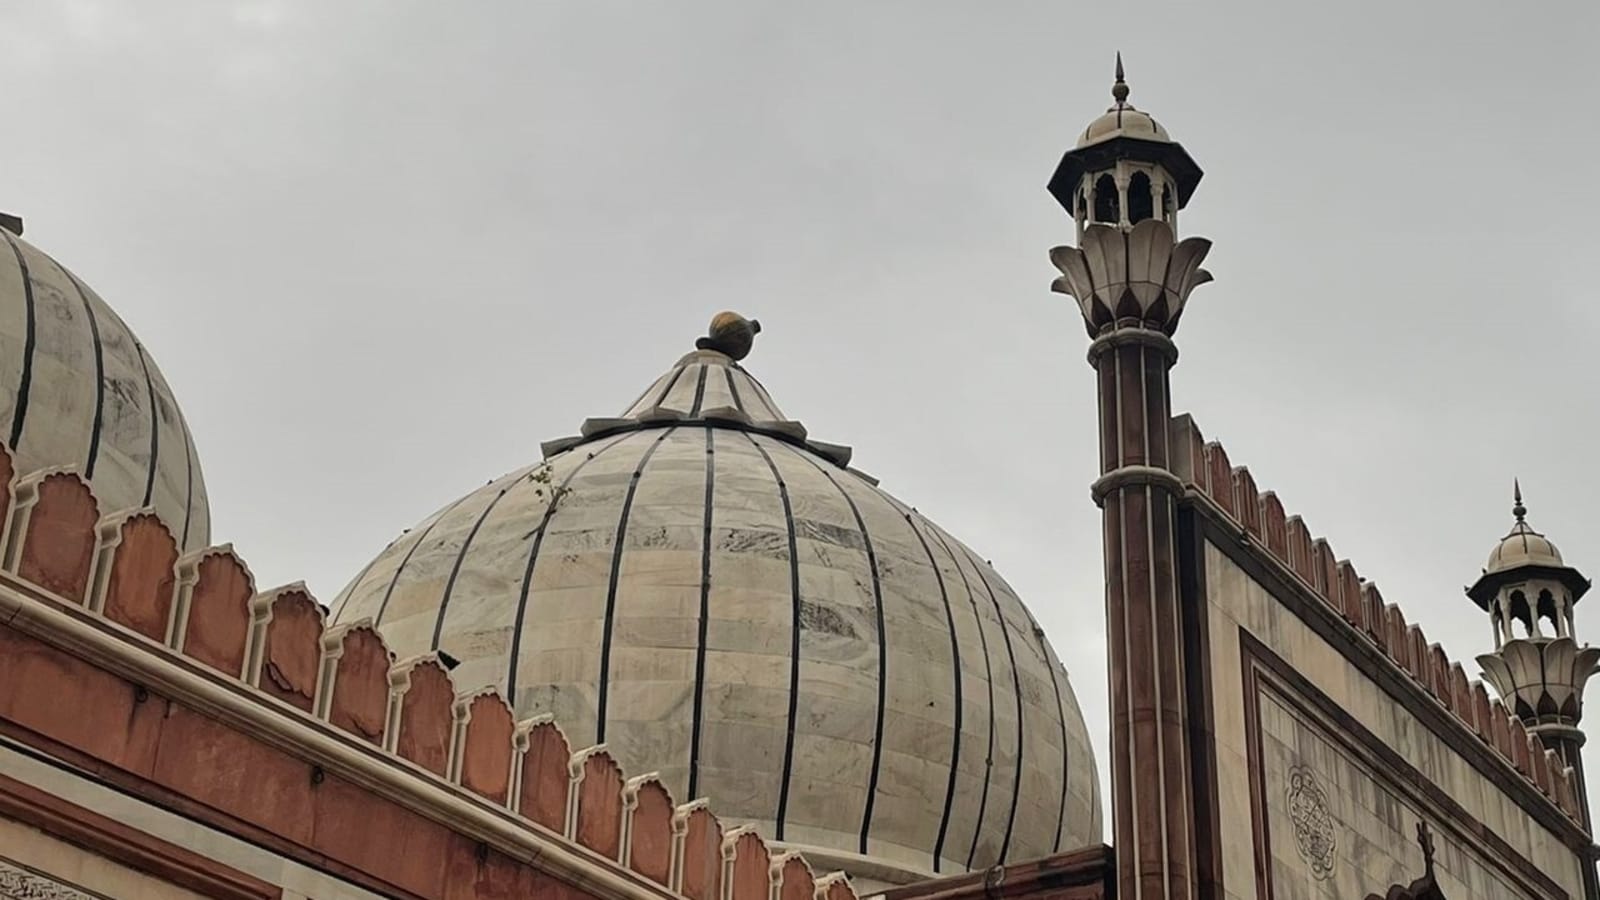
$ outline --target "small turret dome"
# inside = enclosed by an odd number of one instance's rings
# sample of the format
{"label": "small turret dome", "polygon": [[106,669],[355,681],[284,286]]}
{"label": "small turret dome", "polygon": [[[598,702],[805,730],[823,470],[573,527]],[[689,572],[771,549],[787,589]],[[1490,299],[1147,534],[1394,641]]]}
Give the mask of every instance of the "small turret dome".
{"label": "small turret dome", "polygon": [[1523,566],[1538,566],[1559,567],[1564,565],[1560,552],[1548,538],[1536,532],[1524,521],[1519,520],[1510,532],[1492,549],[1484,570],[1491,573],[1504,571]]}
{"label": "small turret dome", "polygon": [[1102,115],[1091,122],[1077,141],[1076,147],[1080,149],[1119,137],[1171,143],[1170,135],[1149,113],[1138,110],[1128,103],[1129,88],[1126,82],[1120,54],[1117,56],[1116,79],[1112,89],[1114,104]]}
{"label": "small turret dome", "polygon": [[1090,123],[1075,145],[1080,149],[1117,137],[1125,137],[1164,142],[1172,142],[1167,132],[1150,114],[1124,104],[1112,108]]}
{"label": "small turret dome", "polygon": [[1519,483],[1515,486],[1513,511],[1515,524],[1509,533],[1499,541],[1491,552],[1485,567],[1485,574],[1498,573],[1526,566],[1542,566],[1556,568],[1564,566],[1560,552],[1548,538],[1532,529],[1526,521],[1527,510],[1523,503]]}

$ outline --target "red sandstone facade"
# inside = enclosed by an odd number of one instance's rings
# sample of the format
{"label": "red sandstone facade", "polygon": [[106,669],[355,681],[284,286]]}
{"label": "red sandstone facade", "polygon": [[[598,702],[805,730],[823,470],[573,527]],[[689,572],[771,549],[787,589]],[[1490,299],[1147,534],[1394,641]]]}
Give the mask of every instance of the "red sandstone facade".
{"label": "red sandstone facade", "polygon": [[[855,894],[841,876],[820,877],[796,854],[775,855],[751,829],[726,829],[703,803],[679,806],[652,777],[628,778],[601,747],[572,751],[557,724],[542,718],[518,723],[496,692],[458,694],[438,658],[394,661],[380,636],[369,628],[326,629],[321,608],[299,585],[258,592],[244,563],[226,546],[180,557],[167,526],[146,511],[103,517],[89,486],[69,471],[11,476],[11,456],[0,449],[0,508],[12,510],[4,525],[6,570],[0,574],[0,734],[16,745],[140,799],[381,896],[414,898],[625,897],[845,900]],[[278,898],[282,888],[9,778],[0,778],[0,815],[205,897]]]}

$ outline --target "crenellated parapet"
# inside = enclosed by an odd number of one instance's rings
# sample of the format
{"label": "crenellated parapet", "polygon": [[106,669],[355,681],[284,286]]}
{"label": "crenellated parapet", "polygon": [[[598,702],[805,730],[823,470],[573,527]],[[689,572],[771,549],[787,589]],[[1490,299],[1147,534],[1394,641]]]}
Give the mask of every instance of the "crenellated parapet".
{"label": "crenellated parapet", "polygon": [[1378,650],[1483,743],[1489,747],[1575,821],[1582,822],[1578,780],[1570,767],[1499,700],[1491,698],[1481,682],[1469,681],[1462,666],[1451,659],[1438,643],[1429,641],[1420,625],[1408,621],[1398,605],[1385,601],[1377,585],[1361,577],[1352,563],[1339,558],[1326,538],[1316,537],[1300,515],[1288,515],[1276,493],[1260,490],[1247,467],[1234,465],[1220,442],[1207,442],[1188,414],[1172,419],[1173,473],[1236,525],[1241,539],[1258,550],[1330,608],[1353,631]]}
{"label": "crenellated parapet", "polygon": [[[628,777],[603,745],[573,749],[557,723],[545,716],[516,721],[510,704],[495,690],[462,691],[455,685],[448,665],[435,654],[398,660],[369,621],[328,626],[323,608],[302,583],[260,590],[244,561],[226,544],[180,555],[171,531],[152,510],[103,511],[87,481],[70,469],[14,474],[11,454],[1,445],[0,488],[0,582],[27,607],[0,606],[0,627],[54,615],[87,625],[103,655],[123,657],[128,669],[168,672],[174,683],[202,683],[212,698],[246,698],[258,719],[281,721],[283,734],[317,734],[317,748],[337,748],[342,758],[368,760],[385,771],[366,770],[351,779],[418,786],[417,796],[449,797],[436,805],[439,816],[492,822],[505,817],[517,827],[570,847],[571,853],[695,900],[851,900],[856,894],[841,874],[817,876],[799,855],[775,852],[752,827],[725,828],[702,800],[679,804],[653,773]],[[20,671],[0,654],[0,689],[23,682]],[[24,672],[36,692],[41,668]]]}

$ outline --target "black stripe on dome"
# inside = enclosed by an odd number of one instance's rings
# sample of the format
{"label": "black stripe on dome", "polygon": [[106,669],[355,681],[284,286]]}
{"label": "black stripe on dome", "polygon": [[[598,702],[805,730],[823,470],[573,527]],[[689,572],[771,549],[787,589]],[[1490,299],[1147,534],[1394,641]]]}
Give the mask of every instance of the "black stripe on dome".
{"label": "black stripe on dome", "polygon": [[144,495],[141,505],[147,507],[151,504],[159,457],[159,439],[160,421],[153,379],[150,372],[148,358],[141,344],[135,339],[134,344],[144,373],[147,387],[147,394],[150,407],[151,426],[150,457]]}
{"label": "black stripe on dome", "polygon": [[1040,630],[1037,634],[1040,644],[1040,650],[1046,666],[1051,671],[1051,680],[1060,719],[1060,734],[1062,761],[1061,797],[1059,802],[1058,817],[1052,852],[1058,852],[1061,848],[1061,836],[1064,828],[1068,791],[1070,783],[1070,756],[1066,724],[1067,715],[1059,679],[1065,672],[1058,662],[1052,660],[1049,649]]}
{"label": "black stripe on dome", "polygon": [[866,855],[880,774],[884,736],[887,683],[887,642],[885,628],[884,604],[878,560],[867,527],[855,501],[833,475],[810,455],[790,448],[790,452],[807,461],[831,483],[845,501],[853,516],[863,541],[869,565],[876,618],[878,659],[877,682],[877,697],[872,759],[867,787],[859,839],[859,852]]}
{"label": "black stripe on dome", "polygon": [[967,549],[963,548],[969,561],[977,572],[995,609],[1000,625],[1011,667],[1016,703],[1016,754],[1012,803],[999,856],[994,862],[998,864],[1004,864],[1009,849],[1016,813],[1020,798],[1020,784],[1024,761],[1024,737],[1023,704],[1019,673],[1009,628],[998,598],[984,571],[985,566],[980,564]]}
{"label": "black stripe on dome", "polygon": [[194,490],[194,469],[193,458],[194,454],[193,439],[182,413],[181,407],[177,407],[180,427],[184,437],[186,472],[186,497],[184,509],[184,520],[182,528],[182,545],[186,550],[188,544],[193,510]]}
{"label": "black stripe on dome", "polygon": [[361,583],[372,568],[384,554],[380,552],[365,564],[354,578],[334,601],[334,605],[330,609],[329,618],[334,621],[339,621],[344,610],[355,595]]}
{"label": "black stripe on dome", "polygon": [[631,477],[623,501],[614,538],[611,566],[603,624],[601,649],[599,662],[600,674],[596,718],[596,743],[605,743],[610,675],[610,660],[614,636],[613,632],[621,565],[624,552],[627,526],[638,485],[651,458],[664,441],[677,429],[668,428],[650,444],[643,454]]}
{"label": "black stripe on dome", "polygon": [[689,414],[691,418],[700,416],[707,381],[709,366],[701,365],[697,378],[696,388],[691,408]]}
{"label": "black stripe on dome", "polygon": [[699,610],[695,657],[695,671],[692,704],[691,737],[687,801],[698,798],[700,751],[703,724],[704,688],[706,671],[710,600],[715,474],[715,458],[714,427],[706,426],[706,451],[703,533]]}
{"label": "black stripe on dome", "polygon": [[909,512],[902,512],[905,520],[922,547],[936,578],[949,629],[954,675],[954,722],[950,765],[945,798],[936,844],[933,853],[933,872],[939,872],[952,812],[959,770],[961,740],[963,731],[963,705],[962,664],[958,638],[949,593],[941,571],[929,545]]}
{"label": "black stripe on dome", "polygon": [[774,419],[783,419],[783,414],[763,384],[746,370],[739,369],[748,377],[756,389],[760,401],[767,406],[770,412],[770,417]]}
{"label": "black stripe on dome", "polygon": [[786,523],[792,605],[789,696],[785,745],[779,796],[775,819],[775,840],[784,840],[789,790],[792,774],[798,706],[800,658],[801,602],[796,531],[791,499],[785,482],[768,452],[753,435],[746,433],[747,437],[766,463],[778,486]]}
{"label": "black stripe on dome", "polygon": [[105,385],[103,345],[97,319],[92,305],[82,284],[58,262],[51,258],[58,271],[73,285],[82,305],[90,329],[95,367],[95,406],[91,434],[84,471],[85,478],[93,480],[102,433],[105,396]]}
{"label": "black stripe on dome", "polygon": [[430,643],[430,651],[438,651],[447,610],[461,569],[468,551],[484,522],[498,504],[512,488],[526,480],[529,476],[522,476],[503,487],[474,522],[454,560],[442,595]]}
{"label": "black stripe on dome", "polygon": [[623,415],[625,417],[635,415],[640,403],[644,401],[646,397],[650,395],[657,385],[667,378],[668,374],[664,373],[648,385],[636,398],[632,403],[625,407]]}
{"label": "black stripe on dome", "polygon": [[685,367],[680,366],[674,370],[664,389],[660,393],[652,407],[659,407],[663,404],[673,388],[682,375]]}
{"label": "black stripe on dome", "polygon": [[950,549],[942,534],[930,527],[931,532],[953,564],[961,580],[974,616],[974,623],[980,639],[980,651],[984,661],[985,683],[988,695],[987,711],[988,715],[987,747],[985,752],[983,785],[980,792],[980,802],[965,866],[971,871],[978,841],[984,829],[993,762],[995,729],[994,714],[995,703],[992,664],[982,618],[978,608],[976,595],[959,559]]}
{"label": "black stripe on dome", "polygon": [[19,266],[20,276],[24,294],[26,318],[24,347],[21,374],[16,393],[9,439],[9,447],[18,453],[29,403],[33,365],[37,341],[37,320],[36,306],[32,282],[26,260],[17,242],[4,229],[0,229],[0,234],[9,244]]}
{"label": "black stripe on dome", "polygon": [[516,693],[521,641],[530,594],[531,582],[547,530],[560,505],[560,499],[568,490],[571,483],[587,464],[625,439],[627,432],[587,453],[552,492],[552,500],[547,505],[539,523],[532,533],[533,540],[521,583],[508,658],[508,667],[506,699],[512,704],[514,710],[518,708]]}
{"label": "black stripe on dome", "polygon": [[731,367],[723,367],[723,372],[725,376],[735,408],[748,414],[735,382]]}
{"label": "black stripe on dome", "polygon": [[396,586],[406,566],[416,551],[426,539],[433,529],[457,507],[474,494],[469,493],[457,499],[439,513],[437,517],[422,530],[413,544],[408,550],[397,567],[386,589],[373,620],[375,627],[380,625]]}

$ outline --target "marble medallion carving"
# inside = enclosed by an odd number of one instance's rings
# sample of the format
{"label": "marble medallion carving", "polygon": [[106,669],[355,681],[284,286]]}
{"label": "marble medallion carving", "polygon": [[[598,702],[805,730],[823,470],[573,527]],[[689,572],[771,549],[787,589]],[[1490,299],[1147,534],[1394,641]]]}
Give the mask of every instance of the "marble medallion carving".
{"label": "marble medallion carving", "polygon": [[1337,842],[1337,827],[1328,807],[1328,796],[1310,768],[1295,766],[1289,772],[1287,795],[1288,808],[1298,851],[1311,867],[1313,876],[1319,880],[1327,879],[1332,874]]}

